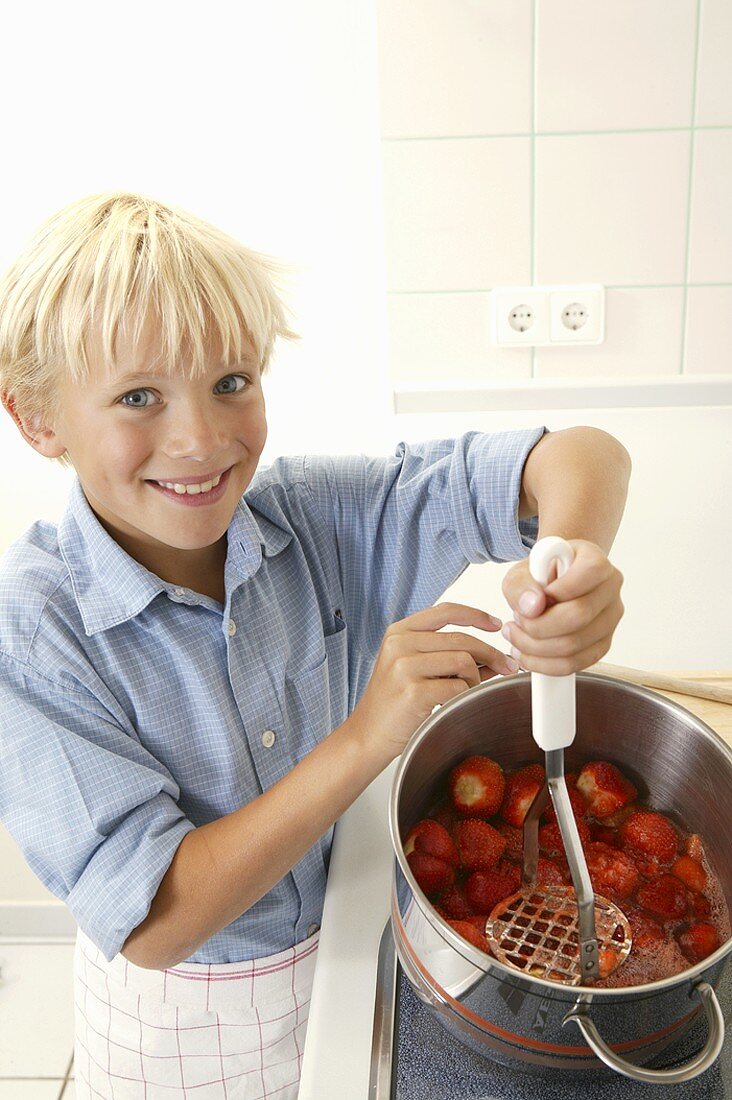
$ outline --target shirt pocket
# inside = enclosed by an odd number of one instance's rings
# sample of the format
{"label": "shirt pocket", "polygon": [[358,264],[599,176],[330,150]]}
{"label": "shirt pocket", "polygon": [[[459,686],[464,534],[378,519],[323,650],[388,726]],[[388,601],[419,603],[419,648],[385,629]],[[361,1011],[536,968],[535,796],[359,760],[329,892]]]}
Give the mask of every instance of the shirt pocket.
{"label": "shirt pocket", "polygon": [[345,621],[337,613],[334,617],[335,631],[323,638],[325,652],[320,662],[313,668],[285,677],[287,711],[292,734],[299,748],[298,757],[308,752],[334,729],[345,721],[348,715],[348,661],[347,628]]}

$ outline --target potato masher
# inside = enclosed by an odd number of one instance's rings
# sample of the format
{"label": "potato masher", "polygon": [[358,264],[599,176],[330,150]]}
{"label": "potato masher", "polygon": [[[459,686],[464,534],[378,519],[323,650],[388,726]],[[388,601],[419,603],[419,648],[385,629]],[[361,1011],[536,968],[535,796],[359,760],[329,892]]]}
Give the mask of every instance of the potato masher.
{"label": "potato masher", "polygon": [[[493,954],[500,960],[533,975],[573,985],[597,980],[600,975],[600,951],[603,956],[602,976],[606,976],[624,961],[631,949],[632,935],[628,920],[616,904],[594,893],[564,777],[564,749],[574,742],[576,728],[575,675],[553,676],[531,672],[532,736],[545,753],[546,781],[532,803],[524,822],[523,872],[520,890],[500,902],[491,912],[485,932]],[[574,886],[537,886],[539,819],[551,795]],[[548,584],[552,565],[557,560],[557,577],[562,576],[575,557],[571,545],[557,536],[539,539],[529,554],[530,576],[544,587]]]}

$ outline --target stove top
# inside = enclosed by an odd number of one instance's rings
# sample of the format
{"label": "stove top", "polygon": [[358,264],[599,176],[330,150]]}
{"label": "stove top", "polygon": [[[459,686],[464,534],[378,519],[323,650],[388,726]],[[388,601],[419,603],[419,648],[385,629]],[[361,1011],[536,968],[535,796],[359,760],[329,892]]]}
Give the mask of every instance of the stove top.
{"label": "stove top", "polygon": [[[394,946],[389,922],[382,937],[377,978],[376,1005],[369,1097],[373,1100],[578,1100],[587,1096],[588,1087],[601,1089],[603,1100],[727,1100],[732,1100],[732,1037],[728,1037],[718,1059],[710,1069],[692,1081],[676,1085],[649,1085],[615,1074],[601,1077],[595,1074],[572,1078],[560,1071],[544,1076],[522,1073],[475,1054],[452,1037],[417,996],[400,968]],[[671,1054],[663,1053],[649,1064],[654,1068],[668,1068],[684,1063],[702,1047],[706,1038],[706,1021],[697,1019]],[[732,1017],[732,975],[728,966],[716,990],[728,1025]]]}

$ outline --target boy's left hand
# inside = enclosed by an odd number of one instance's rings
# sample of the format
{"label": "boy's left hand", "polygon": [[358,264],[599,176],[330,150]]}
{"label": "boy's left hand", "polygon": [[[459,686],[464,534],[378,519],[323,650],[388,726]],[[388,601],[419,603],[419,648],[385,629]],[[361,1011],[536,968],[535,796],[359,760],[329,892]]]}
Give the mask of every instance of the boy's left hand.
{"label": "boy's left hand", "polygon": [[[603,550],[591,541],[569,539],[576,558],[562,577],[551,581],[545,589],[530,576],[528,558],[514,565],[505,576],[501,589],[514,614],[514,621],[508,621],[501,632],[511,645],[511,653],[524,669],[551,675],[566,675],[588,667],[601,659],[609,650],[613,634],[625,610],[619,596],[624,577],[611,563]],[[534,598],[530,608],[521,600],[527,593]]]}

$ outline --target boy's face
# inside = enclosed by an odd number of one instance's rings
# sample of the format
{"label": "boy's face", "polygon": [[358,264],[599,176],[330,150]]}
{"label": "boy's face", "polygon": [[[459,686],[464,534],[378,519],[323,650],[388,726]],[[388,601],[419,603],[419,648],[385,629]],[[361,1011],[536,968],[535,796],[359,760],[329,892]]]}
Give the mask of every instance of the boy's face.
{"label": "boy's face", "polygon": [[[200,379],[188,380],[183,372],[170,378],[159,370],[156,331],[147,323],[142,339],[134,348],[120,336],[115,368],[99,366],[88,383],[79,385],[67,379],[60,389],[58,410],[45,454],[56,456],[68,452],[90,505],[106,529],[130,555],[168,582],[193,585],[200,576],[223,575],[227,529],[239,500],[253,478],[266,440],[267,429],[260,373],[252,344],[245,343],[242,363],[222,368],[219,343],[206,342],[206,375]],[[194,496],[160,488],[158,481],[203,483],[222,474],[220,483],[209,491]],[[104,364],[100,349],[92,343],[90,363]],[[125,376],[136,371],[145,377],[130,379]]]}

